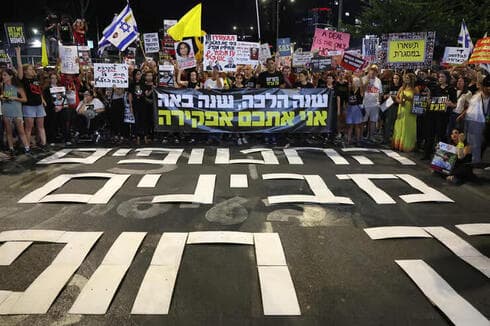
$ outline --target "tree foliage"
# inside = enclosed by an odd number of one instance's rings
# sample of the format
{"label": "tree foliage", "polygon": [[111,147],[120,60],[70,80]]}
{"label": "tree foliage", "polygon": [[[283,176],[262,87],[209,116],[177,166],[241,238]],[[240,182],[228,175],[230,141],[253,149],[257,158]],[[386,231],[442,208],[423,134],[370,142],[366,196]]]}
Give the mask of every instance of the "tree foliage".
{"label": "tree foliage", "polygon": [[464,18],[474,43],[488,31],[490,12],[490,0],[408,0],[373,0],[364,6],[359,18],[360,24],[347,26],[348,30],[357,36],[372,34],[379,35],[388,33],[409,32],[435,31],[439,44],[449,46],[455,46],[459,32],[461,22]]}

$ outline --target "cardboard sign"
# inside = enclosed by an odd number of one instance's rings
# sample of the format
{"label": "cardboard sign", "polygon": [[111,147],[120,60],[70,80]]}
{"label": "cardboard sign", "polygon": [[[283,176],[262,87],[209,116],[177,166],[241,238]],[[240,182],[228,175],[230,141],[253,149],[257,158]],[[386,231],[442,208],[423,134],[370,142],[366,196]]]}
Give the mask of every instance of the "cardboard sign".
{"label": "cardboard sign", "polygon": [[364,38],[362,41],[362,55],[363,59],[369,62],[374,62],[376,59],[376,53],[379,42],[379,38],[374,38],[370,37],[372,38]]}
{"label": "cardboard sign", "polygon": [[128,65],[124,64],[100,63],[94,63],[94,73],[95,87],[106,88],[110,88],[114,87],[121,88],[128,88]]}
{"label": "cardboard sign", "polygon": [[460,65],[464,63],[468,58],[470,54],[470,49],[468,48],[450,47],[446,47],[445,50],[443,58],[443,63],[449,64],[452,65]]}
{"label": "cardboard sign", "polygon": [[265,63],[267,59],[272,57],[269,44],[268,43],[264,43],[260,45],[259,54],[259,61],[264,64]]}
{"label": "cardboard sign", "polygon": [[278,52],[280,56],[291,56],[291,39],[289,38],[279,38],[281,39],[277,39],[277,52]]}
{"label": "cardboard sign", "polygon": [[479,39],[476,44],[470,59],[469,62],[471,64],[485,64],[490,63],[490,37],[484,37],[486,38]]}
{"label": "cardboard sign", "polygon": [[77,46],[65,46],[59,45],[59,51],[61,62],[61,73],[68,74],[79,74],[78,54],[78,50]]}
{"label": "cardboard sign", "polygon": [[236,71],[236,64],[235,60],[237,41],[237,35],[231,35],[211,34],[206,36],[204,50],[204,67],[206,71],[211,71],[216,68],[219,71]]}
{"label": "cardboard sign", "polygon": [[362,58],[346,52],[343,57],[341,62],[341,66],[348,70],[353,71],[361,70],[366,63],[366,61]]}
{"label": "cardboard sign", "polygon": [[292,66],[296,68],[297,67],[306,67],[310,65],[313,54],[310,52],[299,52],[293,54],[293,59]]}
{"label": "cardboard sign", "polygon": [[255,66],[258,64],[260,48],[260,44],[255,42],[247,42],[237,41],[235,61],[237,65],[250,65]]}
{"label": "cardboard sign", "polygon": [[448,175],[451,173],[454,168],[455,164],[457,160],[457,148],[452,145],[440,142],[438,143],[437,149],[431,162],[431,168],[435,171]]}
{"label": "cardboard sign", "polygon": [[159,44],[159,40],[158,33],[145,33],[143,35],[145,50],[146,53],[158,53],[160,49]]}
{"label": "cardboard sign", "polygon": [[310,68],[311,68],[313,72],[320,72],[330,70],[332,69],[332,58],[330,57],[313,57],[310,62]]}
{"label": "cardboard sign", "polygon": [[25,37],[25,33],[24,24],[22,23],[4,23],[8,43],[11,45],[16,45],[25,44],[26,42]]}
{"label": "cardboard sign", "polygon": [[174,76],[174,66],[172,65],[159,65],[159,72],[158,85],[161,87],[175,87]]}
{"label": "cardboard sign", "polygon": [[175,48],[176,58],[178,63],[179,69],[183,70],[191,68],[196,67],[196,61],[194,52],[192,44],[192,40],[188,39],[175,43]]}
{"label": "cardboard sign", "polygon": [[319,56],[329,56],[329,50],[337,51],[340,50],[346,50],[349,46],[350,38],[350,34],[317,28],[316,27],[311,50],[313,52],[318,51]]}
{"label": "cardboard sign", "polygon": [[82,67],[88,67],[92,66],[92,61],[91,57],[90,48],[87,46],[78,46],[78,51],[79,65]]}

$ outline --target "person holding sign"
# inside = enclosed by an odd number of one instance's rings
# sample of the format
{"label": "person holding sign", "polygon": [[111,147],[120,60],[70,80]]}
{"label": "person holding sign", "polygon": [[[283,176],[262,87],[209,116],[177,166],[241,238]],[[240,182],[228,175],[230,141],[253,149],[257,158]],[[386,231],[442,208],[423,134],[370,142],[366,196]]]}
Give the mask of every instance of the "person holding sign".
{"label": "person holding sign", "polygon": [[375,65],[373,65],[369,68],[367,76],[363,77],[363,82],[364,94],[363,103],[366,113],[364,117],[364,122],[368,123],[368,138],[370,141],[374,141],[374,137],[376,130],[376,125],[378,121],[379,116],[380,104],[380,96],[382,93],[382,85],[381,80],[377,77],[378,71],[378,67]]}
{"label": "person holding sign", "polygon": [[26,93],[27,99],[22,108],[25,122],[25,128],[27,143],[30,144],[32,131],[35,122],[40,144],[42,149],[45,149],[46,145],[46,135],[44,125],[44,118],[46,115],[45,109],[46,103],[43,97],[41,86],[33,66],[28,64],[24,65],[23,66],[21,58],[20,47],[16,47],[16,53],[18,69],[18,77],[21,82]]}
{"label": "person holding sign", "polygon": [[30,153],[29,143],[25,134],[23,122],[22,103],[27,102],[27,98],[21,83],[17,79],[13,71],[9,69],[3,71],[2,76],[2,82],[3,86],[0,98],[2,104],[3,122],[6,132],[10,155],[14,157],[15,153],[13,139],[13,135],[12,124],[15,124],[17,132],[23,144],[25,153]]}
{"label": "person holding sign", "polygon": [[450,77],[449,73],[446,71],[441,71],[438,75],[438,83],[431,91],[431,98],[429,108],[424,117],[425,135],[425,143],[423,160],[429,160],[434,150],[436,141],[437,142],[446,140],[446,129],[449,119],[450,110],[456,106],[455,102],[457,101],[456,94],[456,90],[448,84]]}
{"label": "person holding sign", "polygon": [[459,183],[464,181],[475,176],[473,175],[472,167],[467,163],[470,163],[472,159],[471,148],[465,141],[465,134],[460,131],[460,129],[455,128],[451,131],[450,138],[450,144],[456,147],[457,154],[457,158],[453,168],[450,174],[446,178],[446,180],[455,183]]}
{"label": "person holding sign", "polygon": [[417,137],[416,138],[417,125],[416,127],[417,120],[416,115],[411,112],[413,103],[414,94],[416,93],[415,84],[416,76],[412,73],[403,74],[403,84],[396,96],[396,102],[399,103],[397,114],[397,118],[395,122],[392,143],[393,149],[405,152],[413,151],[415,148]]}

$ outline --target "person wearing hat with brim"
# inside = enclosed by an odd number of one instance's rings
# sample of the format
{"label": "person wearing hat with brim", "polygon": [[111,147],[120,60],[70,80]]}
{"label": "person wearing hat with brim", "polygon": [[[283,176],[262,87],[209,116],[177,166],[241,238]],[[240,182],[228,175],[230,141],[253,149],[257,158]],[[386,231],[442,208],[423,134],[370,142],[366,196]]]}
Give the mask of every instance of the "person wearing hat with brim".
{"label": "person wearing hat with brim", "polygon": [[481,163],[484,150],[485,150],[490,139],[490,76],[486,76],[479,85],[480,90],[472,97],[469,103],[468,108],[465,112],[465,131],[467,136],[467,140],[472,149],[472,164]]}

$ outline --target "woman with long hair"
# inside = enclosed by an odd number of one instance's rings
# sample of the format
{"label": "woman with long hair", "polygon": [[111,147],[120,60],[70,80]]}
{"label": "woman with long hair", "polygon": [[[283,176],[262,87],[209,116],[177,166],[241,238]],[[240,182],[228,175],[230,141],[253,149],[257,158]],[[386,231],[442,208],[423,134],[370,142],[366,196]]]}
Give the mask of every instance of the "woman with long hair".
{"label": "woman with long hair", "polygon": [[416,93],[415,82],[416,76],[412,73],[407,73],[403,75],[403,82],[402,86],[398,92],[396,98],[396,102],[399,103],[397,114],[397,118],[395,122],[393,135],[392,146],[394,149],[405,152],[413,151],[416,145],[417,119],[416,115],[412,113],[413,99]]}
{"label": "woman with long hair", "polygon": [[35,123],[40,143],[42,149],[46,148],[46,135],[44,125],[44,118],[46,115],[45,109],[46,103],[43,97],[41,85],[33,66],[31,65],[23,65],[21,60],[20,47],[16,47],[16,53],[18,69],[18,78],[22,83],[27,99],[22,108],[25,124],[25,128],[27,143],[30,144],[32,130]]}
{"label": "woman with long hair", "polygon": [[13,136],[12,124],[14,124],[20,139],[22,142],[24,147],[25,153],[30,153],[29,143],[27,140],[24,128],[23,121],[22,104],[28,101],[24,90],[21,84],[15,76],[14,72],[8,68],[2,72],[2,90],[1,97],[4,128],[6,132],[10,155],[13,156],[15,155]]}
{"label": "woman with long hair", "polygon": [[348,76],[348,95],[346,116],[347,134],[347,142],[349,145],[352,144],[352,134],[355,128],[355,133],[356,145],[361,141],[362,123],[363,119],[362,106],[362,102],[363,100],[362,95],[363,93],[361,80],[357,77]]}

